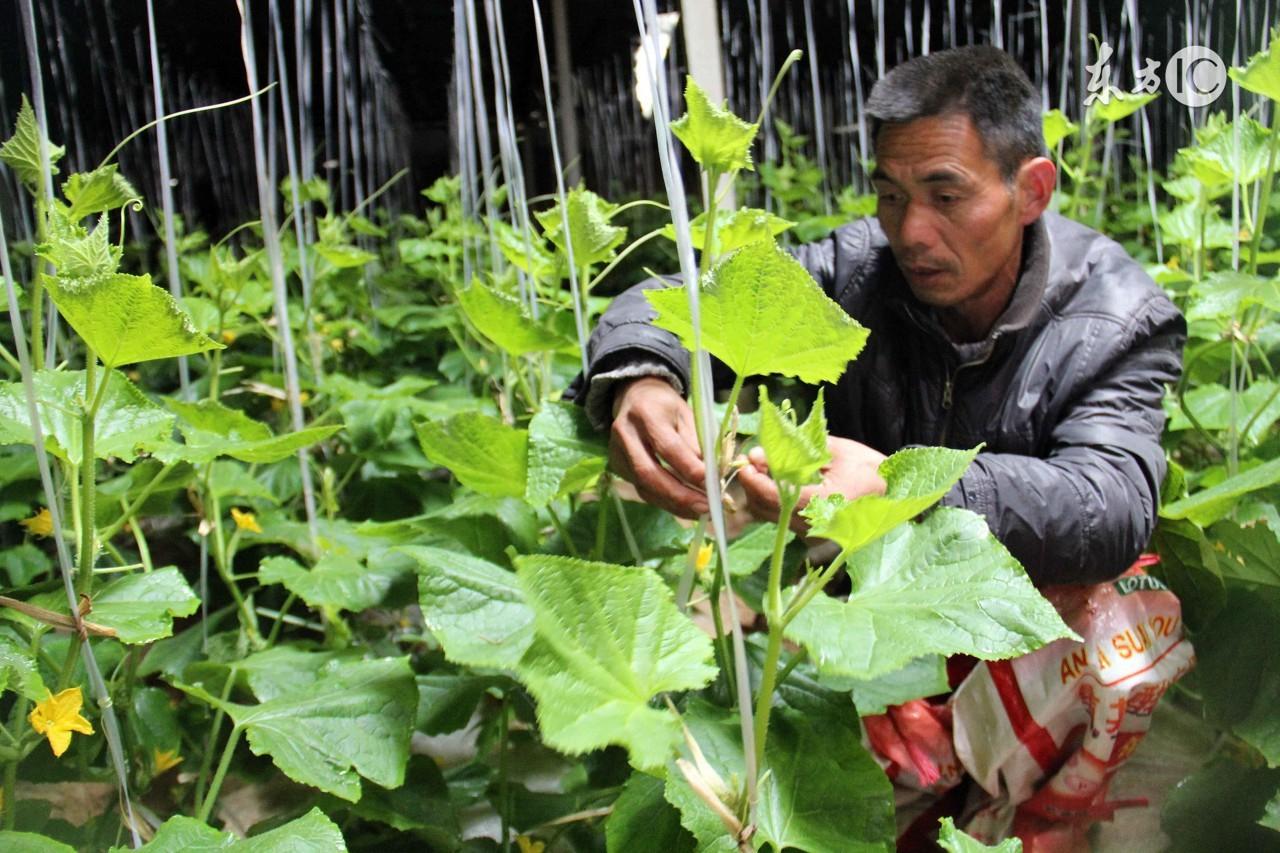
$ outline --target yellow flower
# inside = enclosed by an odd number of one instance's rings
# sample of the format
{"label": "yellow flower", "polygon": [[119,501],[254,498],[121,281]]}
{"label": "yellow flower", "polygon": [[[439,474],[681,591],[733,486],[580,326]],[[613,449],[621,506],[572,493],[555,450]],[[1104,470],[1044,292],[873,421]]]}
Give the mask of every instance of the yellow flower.
{"label": "yellow flower", "polygon": [[70,745],[72,731],[87,735],[95,733],[92,724],[79,713],[83,703],[81,690],[78,686],[70,688],[37,703],[28,716],[32,728],[38,733],[46,736],[56,757],[60,757]]}
{"label": "yellow flower", "polygon": [[345,342],[343,339],[334,337],[329,342],[329,346],[336,352],[342,352],[345,348]]}
{"label": "yellow flower", "polygon": [[233,507],[230,511],[237,528],[255,533],[263,533],[262,529],[257,521],[254,512],[242,511]]}
{"label": "yellow flower", "polygon": [[237,337],[236,332],[230,329],[222,330],[221,336],[223,343],[228,345],[233,344]]}
{"label": "yellow flower", "polygon": [[520,853],[543,853],[546,846],[545,842],[532,839],[524,835],[518,835],[516,840]]}
{"label": "yellow flower", "polygon": [[165,750],[153,749],[153,760],[156,775],[161,774],[183,762],[183,757],[179,755],[176,749],[169,749]]}
{"label": "yellow flower", "polygon": [[51,515],[48,508],[43,508],[33,516],[20,522],[26,529],[29,534],[42,537],[46,537],[51,535],[53,531],[53,525]]}
{"label": "yellow flower", "polygon": [[709,565],[713,554],[713,543],[709,541],[703,544],[699,549],[695,559],[695,566],[698,572],[704,572]]}

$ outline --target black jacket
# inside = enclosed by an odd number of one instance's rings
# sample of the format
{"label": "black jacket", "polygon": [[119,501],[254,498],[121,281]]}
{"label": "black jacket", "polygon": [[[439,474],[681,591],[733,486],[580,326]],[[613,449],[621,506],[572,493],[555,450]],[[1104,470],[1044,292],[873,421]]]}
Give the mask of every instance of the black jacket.
{"label": "black jacket", "polygon": [[[844,225],[824,240],[799,247],[795,254],[826,292],[871,332],[866,348],[826,396],[830,433],[863,442],[887,454],[914,443],[966,449],[985,442],[984,450],[942,503],[965,507],[983,515],[994,533],[1023,564],[1036,585],[1100,582],[1122,573],[1147,544],[1156,520],[1160,485],[1167,467],[1160,440],[1165,418],[1161,404],[1165,386],[1179,379],[1186,325],[1177,308],[1118,244],[1095,231],[1048,212],[1026,230],[1022,268],[1012,301],[983,342],[952,344],[928,308],[912,297],[875,218]],[[655,327],[642,289],[662,284],[651,279],[618,296],[589,339],[587,381],[639,362],[659,366],[688,388],[689,356],[673,335]]]}

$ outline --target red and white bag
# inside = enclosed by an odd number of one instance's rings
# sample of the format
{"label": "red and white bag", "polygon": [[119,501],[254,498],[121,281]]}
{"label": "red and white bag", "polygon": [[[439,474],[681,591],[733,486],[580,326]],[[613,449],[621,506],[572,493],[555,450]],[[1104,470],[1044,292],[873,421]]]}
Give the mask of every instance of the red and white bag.
{"label": "red and white bag", "polygon": [[1194,650],[1183,634],[1179,601],[1161,582],[1142,571],[1155,560],[1145,556],[1118,579],[1099,585],[1050,587],[1042,591],[1083,642],[1059,640],[1025,656],[1006,661],[978,662],[943,706],[919,700],[864,719],[868,743],[898,786],[939,795],[957,785],[965,771],[985,793],[974,812],[972,796],[962,824],[971,835],[989,844],[1016,834],[1028,853],[1088,850],[1085,834],[1094,822],[1111,818],[1115,810],[1145,801],[1107,801],[1108,784],[1149,728],[1154,707],[1170,685],[1194,665]]}

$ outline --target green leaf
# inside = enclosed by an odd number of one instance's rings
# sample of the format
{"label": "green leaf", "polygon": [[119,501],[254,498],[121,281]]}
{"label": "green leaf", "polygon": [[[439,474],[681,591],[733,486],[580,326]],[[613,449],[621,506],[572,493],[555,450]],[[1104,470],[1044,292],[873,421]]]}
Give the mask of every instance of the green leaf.
{"label": "green leaf", "polygon": [[394,790],[387,790],[375,785],[367,786],[359,802],[354,804],[328,802],[323,805],[333,811],[341,809],[365,820],[377,821],[403,833],[412,831],[413,847],[423,850],[456,850],[461,833],[448,785],[434,759],[426,755],[413,755],[407,767],[405,784]]}
{"label": "green leaf", "polygon": [[1265,50],[1253,55],[1245,67],[1233,67],[1228,70],[1228,74],[1232,80],[1246,90],[1262,95],[1274,101],[1280,101],[1280,38],[1273,32]]}
{"label": "green leaf", "polygon": [[531,420],[528,430],[527,480],[525,498],[533,507],[545,506],[550,500],[583,488],[605,469],[607,449],[601,436],[591,425],[581,407],[567,402],[549,402]]}
{"label": "green leaf", "polygon": [[1198,632],[1225,604],[1226,593],[1221,566],[1223,561],[1200,527],[1191,521],[1160,518],[1151,542],[1161,560],[1150,572],[1165,582],[1181,601],[1183,618],[1189,627]]}
{"label": "green leaf", "polygon": [[327,666],[314,682],[252,707],[223,701],[197,688],[183,686],[184,690],[229,713],[236,726],[244,731],[254,755],[270,755],[276,766],[290,778],[354,803],[361,797],[360,775],[388,789],[402,785],[417,702],[417,690],[407,657],[352,661],[336,661]]}
{"label": "green leaf", "polygon": [[[181,815],[170,818],[156,830],[154,838],[139,849],[140,853],[249,853],[335,853],[348,850],[339,829],[319,808],[312,808],[306,815],[261,834],[242,840],[231,832],[216,829],[199,820]],[[112,847],[110,853],[127,853],[127,847]]]}
{"label": "green leaf", "polygon": [[417,560],[421,568],[419,584],[420,606],[427,626],[441,643],[449,660],[466,666],[514,669],[532,641],[533,612],[526,603],[514,573],[478,558],[442,548],[418,546],[406,546],[399,549]]}
{"label": "green leaf", "polygon": [[484,337],[511,356],[522,356],[530,353],[576,351],[576,344],[552,329],[535,322],[523,306],[514,299],[484,285],[479,279],[475,279],[469,288],[458,290],[456,295],[459,304],[470,321]]}
{"label": "green leaf", "polygon": [[801,424],[797,424],[795,413],[785,401],[781,409],[770,402],[766,386],[759,387],[760,420],[758,438],[765,452],[770,475],[775,480],[799,487],[821,481],[820,470],[832,460],[827,444],[827,427],[823,403],[823,391],[820,390],[808,418]]}
{"label": "green leaf", "polygon": [[605,200],[592,191],[579,187],[570,190],[566,197],[570,241],[564,238],[564,221],[559,203],[549,209],[538,211],[535,215],[546,236],[564,255],[569,244],[573,247],[573,263],[580,269],[610,260],[615,256],[617,247],[625,240],[627,231],[625,227],[611,225],[610,220],[619,206]]}
{"label": "green leaf", "polygon": [[681,825],[679,812],[663,798],[664,784],[661,779],[639,772],[631,774],[605,823],[606,844],[608,853],[692,853],[696,848],[695,839]]}
{"label": "green leaf", "polygon": [[1200,491],[1162,507],[1160,511],[1161,517],[1172,519],[1188,519],[1202,526],[1206,526],[1226,516],[1235,505],[1239,497],[1269,487],[1280,481],[1280,459],[1274,459],[1221,481],[1216,485]]}
{"label": "green leaf", "polygon": [[1275,713],[1280,700],[1280,633],[1274,629],[1280,617],[1280,596],[1272,592],[1232,590],[1224,608],[1206,629],[1196,634],[1197,674],[1205,704],[1205,717],[1213,723],[1230,731],[1257,749],[1272,767],[1280,766],[1280,717]]}
{"label": "green leaf", "polygon": [[[292,645],[278,645],[229,664],[207,664],[214,667],[227,670],[235,677],[243,675],[255,697],[262,702],[306,690],[320,678],[326,670],[346,662],[359,661],[362,655],[358,649],[332,650],[318,650]],[[196,678],[200,670],[198,665],[187,670]]]}
{"label": "green leaf", "polygon": [[145,361],[172,357],[225,348],[196,329],[190,318],[167,291],[153,284],[149,275],[138,276],[116,273],[97,280],[55,278],[48,281],[50,296],[69,324],[109,368]]}
{"label": "green leaf", "polygon": [[102,216],[95,227],[87,230],[64,219],[55,212],[50,214],[49,227],[52,233],[50,241],[38,246],[37,254],[55,266],[58,280],[68,286],[81,286],[101,282],[118,271],[122,255],[122,249],[111,241],[106,216]]}
{"label": "green leaf", "polygon": [[423,451],[432,462],[449,469],[462,484],[482,494],[498,497],[503,496],[523,497],[526,491],[527,473],[528,431],[510,426],[495,418],[476,413],[463,412],[445,421],[427,421],[414,425]]}
{"label": "green leaf", "polygon": [[[1204,209],[1199,202],[1179,204],[1171,210],[1160,212],[1159,222],[1162,233],[1166,235],[1166,242],[1190,248],[1199,247],[1203,241],[1203,248],[1228,248],[1233,245],[1235,234],[1229,221],[1225,221],[1214,205]],[[1201,225],[1202,211],[1204,219],[1204,231],[1202,242]]]}
{"label": "green leaf", "polygon": [[482,697],[493,687],[510,687],[510,682],[502,676],[478,676],[467,673],[455,674],[433,674],[416,676],[419,698],[415,729],[429,735],[439,735],[458,731],[468,725]]}
{"label": "green leaf", "polygon": [[761,838],[771,843],[775,849],[862,851],[893,851],[895,834],[892,785],[853,732],[816,725],[804,715],[788,709],[779,709],[771,718],[765,753],[765,766],[759,793],[758,827]]}
{"label": "green leaf", "polygon": [[812,500],[801,513],[810,523],[810,535],[833,540],[843,549],[856,551],[886,534],[894,528],[918,515],[940,500],[965,473],[979,452],[980,447],[967,451],[938,448],[911,448],[899,451],[881,462],[879,472],[886,482],[885,495],[869,494],[850,501],[838,494]]}
{"label": "green leaf", "polygon": [[901,668],[869,680],[834,677],[824,677],[820,679],[822,685],[830,688],[849,691],[859,714],[865,716],[884,713],[889,706],[903,704],[914,699],[946,693],[950,690],[946,669],[945,657],[939,655],[927,655],[911,661]]}
{"label": "green leaf", "polygon": [[381,603],[400,573],[394,566],[367,566],[349,556],[325,555],[310,571],[291,559],[283,557],[272,557],[263,561],[259,570],[259,581],[268,584],[279,583],[302,599],[309,606],[315,608],[329,607],[352,611],[366,610]]}
{"label": "green leaf", "polygon": [[753,169],[750,147],[758,131],[758,124],[745,122],[728,109],[727,101],[718,106],[712,103],[702,88],[689,76],[686,83],[685,98],[687,113],[670,125],[670,129],[681,141],[700,165],[708,171],[728,172],[738,169]]}
{"label": "green leaf", "polygon": [[1280,832],[1280,791],[1277,792],[1266,805],[1263,816],[1257,821],[1259,825]]}
{"label": "green leaf", "polygon": [[152,572],[124,575],[110,582],[94,595],[91,621],[116,629],[119,640],[127,644],[140,644],[171,636],[173,632],[173,618],[191,615],[198,609],[200,601],[176,567],[170,566]]}
{"label": "green leaf", "polygon": [[[34,112],[25,95],[22,96],[14,134],[0,146],[0,158],[33,193],[39,193],[45,168],[41,160],[39,146],[40,135]],[[63,157],[65,149],[46,140],[49,174],[59,174],[55,163]]]}
{"label": "green leaf", "polygon": [[966,654],[985,659],[1004,659],[1027,653],[1055,639],[1074,636],[1048,602],[1035,589],[1017,562],[989,531],[980,516],[959,508],[941,507],[920,523],[900,526],[879,541],[853,555],[847,566],[854,588],[846,603],[821,594],[800,611],[784,632],[788,638],[805,646],[822,671],[869,679],[897,670],[915,658],[931,654]]}
{"label": "green leaf", "polygon": [[[742,733],[739,716],[696,697],[688,702],[682,713],[682,720],[710,766],[731,790],[740,790],[745,765],[742,747]],[[680,813],[681,825],[696,837],[698,853],[737,853],[739,846],[730,836],[724,823],[692,788],[673,759],[667,769],[664,796]],[[681,754],[687,760],[693,759],[687,745],[681,745]]]}
{"label": "green leaf", "polygon": [[127,203],[141,198],[141,194],[119,173],[117,164],[107,164],[87,173],[74,173],[62,185],[62,192],[70,204],[68,218],[73,222],[77,222],[86,216],[119,208]]}
{"label": "green leaf", "polygon": [[1087,121],[1091,123],[1095,120],[1110,124],[1121,120],[1129,116],[1158,97],[1158,93],[1146,93],[1138,94],[1112,89],[1107,104],[1100,100],[1094,102],[1088,109]]}
{"label": "green leaf", "polygon": [[[741,208],[734,210],[717,209],[715,246],[718,254],[727,253],[754,242],[768,241],[794,227],[794,223],[764,210],[749,208]],[[691,244],[695,250],[703,251],[706,229],[706,213],[702,212],[690,222]],[[676,242],[676,232],[673,224],[669,223],[659,232],[669,240]]]}
{"label": "green leaf", "polygon": [[[169,439],[172,429],[173,417],[151,401],[119,372],[112,370],[96,421],[94,452],[97,458],[132,461],[142,452],[163,446]],[[83,371],[54,371],[42,370],[33,375],[46,450],[76,466],[83,462],[81,411],[84,405],[85,379]],[[25,391],[20,383],[0,383],[0,444],[31,444],[34,440],[30,427]]]}
{"label": "green leaf", "polygon": [[[701,340],[704,347],[738,375],[779,374],[796,377],[810,384],[836,381],[864,345],[869,332],[829,298],[796,260],[769,241],[749,244],[720,261],[709,273],[701,295]],[[680,287],[645,290],[645,295],[657,312],[655,324],[678,335],[688,349],[694,344],[686,293]]]}
{"label": "green leaf", "polygon": [[50,693],[40,675],[37,664],[28,651],[21,648],[8,636],[0,635],[0,693],[10,690],[33,702],[44,700]]}
{"label": "green leaf", "polygon": [[[773,554],[777,532],[777,523],[759,523],[746,528],[736,539],[729,543],[728,554],[730,573],[734,576],[744,576],[752,574]],[[788,543],[794,538],[794,534],[789,530],[785,537]]]}
{"label": "green leaf", "polygon": [[[1280,417],[1280,384],[1268,379],[1258,379],[1242,393],[1235,396],[1235,423],[1238,431],[1252,420],[1248,433],[1242,436],[1247,445],[1255,445],[1262,441],[1271,427]],[[1203,429],[1225,431],[1232,426],[1232,392],[1218,383],[1207,383],[1188,391],[1183,400],[1185,406]],[[1191,429],[1192,424],[1183,408],[1177,407],[1168,421],[1168,429],[1172,431]]]}
{"label": "green leaf", "polygon": [[1241,115],[1236,122],[1227,122],[1203,132],[1198,145],[1180,150],[1179,157],[1199,181],[1211,187],[1235,183],[1250,184],[1266,176],[1269,163],[1269,139],[1272,133],[1264,125],[1246,115]]}
{"label": "green leaf", "polygon": [[634,767],[648,769],[664,766],[680,739],[679,721],[667,710],[650,707],[649,703],[658,693],[699,688],[715,676],[710,639],[674,606],[670,589],[651,569],[588,562],[553,556],[517,557],[519,580],[535,618],[536,637],[518,666],[518,673],[538,702],[538,718],[545,742],[568,754],[578,754],[616,743],[628,748]]}
{"label": "green leaf", "polygon": [[1042,120],[1043,132],[1045,140],[1046,149],[1053,151],[1062,140],[1076,133],[1079,129],[1078,125],[1070,121],[1060,109],[1053,109],[1044,113]]}
{"label": "green leaf", "polygon": [[313,245],[316,253],[336,268],[343,269],[363,266],[377,259],[376,255],[351,245],[328,242],[319,242]]}
{"label": "green leaf", "polygon": [[1272,311],[1280,311],[1280,280],[1226,270],[1209,273],[1202,281],[1193,285],[1189,290],[1192,300],[1187,311],[1187,321],[1230,319],[1253,305],[1261,305]]}
{"label": "green leaf", "polygon": [[0,830],[0,848],[10,853],[76,853],[75,848],[49,837],[37,833],[6,830]]}
{"label": "green leaf", "polygon": [[941,827],[938,840],[938,844],[950,853],[980,853],[984,851],[996,851],[996,853],[1022,853],[1023,847],[1021,840],[1017,838],[1006,839],[995,846],[989,846],[982,843],[955,827],[953,819],[949,817],[943,817],[940,821]]}
{"label": "green leaf", "polygon": [[269,463],[282,460],[302,449],[330,437],[343,429],[342,425],[309,427],[297,432],[275,436],[267,425],[253,419],[239,410],[230,408],[215,400],[187,402],[169,398],[165,402],[180,418],[178,428],[186,442],[182,445],[171,443],[156,452],[156,456],[167,462],[181,460],[197,463],[209,462],[219,457],[227,456],[249,463]]}
{"label": "green leaf", "polygon": [[1219,759],[1179,782],[1168,794],[1161,812],[1162,828],[1171,841],[1170,853],[1204,853],[1208,851],[1274,851],[1277,847],[1274,832],[1257,824],[1258,820],[1264,816],[1268,803],[1280,785],[1280,770],[1248,768],[1229,760]]}
{"label": "green leaf", "polygon": [[1225,576],[1234,580],[1280,588],[1280,538],[1266,523],[1257,522],[1244,526],[1225,520],[1212,525],[1208,533],[1209,537],[1225,551],[1219,564]]}

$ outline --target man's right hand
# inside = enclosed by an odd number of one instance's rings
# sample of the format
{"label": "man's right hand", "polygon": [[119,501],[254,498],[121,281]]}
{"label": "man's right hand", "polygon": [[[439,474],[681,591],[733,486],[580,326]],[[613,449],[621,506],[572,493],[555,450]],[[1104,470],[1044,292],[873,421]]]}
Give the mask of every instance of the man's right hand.
{"label": "man's right hand", "polygon": [[642,377],[628,382],[615,390],[609,449],[610,464],[613,471],[632,483],[645,501],[682,517],[694,518],[709,511],[709,505],[704,488],[705,468],[699,450],[694,418],[690,406],[665,379],[654,377]]}

